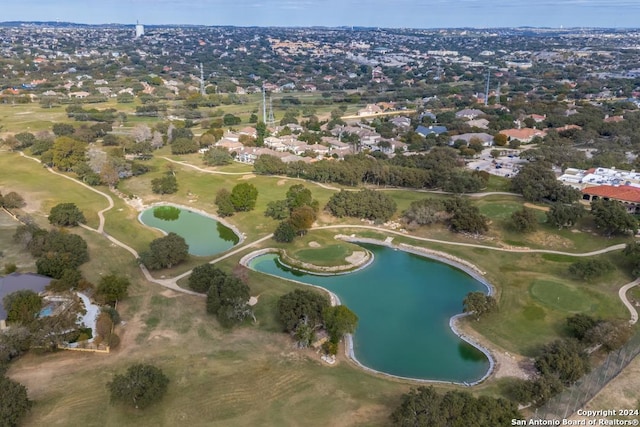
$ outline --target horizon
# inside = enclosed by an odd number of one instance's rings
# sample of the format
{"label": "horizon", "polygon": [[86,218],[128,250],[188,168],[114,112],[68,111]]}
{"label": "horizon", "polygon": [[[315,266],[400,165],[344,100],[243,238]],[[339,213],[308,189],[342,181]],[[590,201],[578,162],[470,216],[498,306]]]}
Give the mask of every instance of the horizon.
{"label": "horizon", "polygon": [[623,27],[591,26],[562,26],[558,27],[525,25],[519,26],[506,26],[484,27],[463,26],[455,27],[391,27],[359,25],[309,25],[305,26],[301,25],[273,25],[209,24],[169,23],[149,23],[139,22],[133,23],[115,22],[92,23],[62,20],[8,20],[4,21],[0,21],[0,25],[15,24],[27,24],[42,25],[46,24],[65,25],[72,25],[92,27],[114,26],[129,27],[135,27],[138,23],[148,28],[159,27],[208,27],[253,28],[311,28],[344,29],[354,28],[404,30],[408,29],[423,30],[502,30],[506,29],[519,30],[527,29],[568,31],[575,30],[633,30],[640,29],[640,23],[635,26]]}
{"label": "horizon", "polygon": [[370,0],[366,4],[360,0],[207,0],[112,0],[107,3],[94,0],[24,0],[18,4],[7,4],[3,11],[3,22],[62,22],[83,25],[134,25],[137,21],[148,26],[181,26],[294,27],[327,27],[405,28],[426,29],[463,28],[483,29],[494,28],[541,28],[548,29],[597,28],[638,28],[636,17],[640,15],[640,2],[629,0],[538,0],[534,5],[514,0]]}

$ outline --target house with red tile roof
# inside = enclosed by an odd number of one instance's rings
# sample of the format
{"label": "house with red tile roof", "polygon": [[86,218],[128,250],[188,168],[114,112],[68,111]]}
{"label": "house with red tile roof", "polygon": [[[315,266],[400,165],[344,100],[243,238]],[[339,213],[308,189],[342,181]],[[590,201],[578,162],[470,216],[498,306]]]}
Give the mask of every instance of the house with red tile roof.
{"label": "house with red tile roof", "polygon": [[527,143],[531,141],[536,136],[542,137],[546,136],[546,132],[544,130],[540,130],[531,128],[523,128],[519,129],[508,129],[498,132],[507,136],[509,140],[518,140],[523,143]]}
{"label": "house with red tile roof", "polygon": [[640,213],[640,188],[626,185],[620,186],[603,185],[599,186],[586,187],[582,191],[584,201],[591,201],[599,199],[610,200],[615,200],[623,203],[629,213]]}

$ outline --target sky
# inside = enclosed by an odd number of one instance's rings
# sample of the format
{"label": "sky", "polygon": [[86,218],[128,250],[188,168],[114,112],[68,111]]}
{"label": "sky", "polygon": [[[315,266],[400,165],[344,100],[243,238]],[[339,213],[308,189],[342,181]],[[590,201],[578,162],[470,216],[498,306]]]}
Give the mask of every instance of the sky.
{"label": "sky", "polygon": [[169,24],[257,26],[351,26],[423,28],[474,27],[478,28],[530,26],[539,27],[608,27],[627,28],[640,26],[640,0],[27,0],[13,1],[3,0],[0,21],[62,21],[92,24],[116,23],[132,24],[138,21],[143,24]]}

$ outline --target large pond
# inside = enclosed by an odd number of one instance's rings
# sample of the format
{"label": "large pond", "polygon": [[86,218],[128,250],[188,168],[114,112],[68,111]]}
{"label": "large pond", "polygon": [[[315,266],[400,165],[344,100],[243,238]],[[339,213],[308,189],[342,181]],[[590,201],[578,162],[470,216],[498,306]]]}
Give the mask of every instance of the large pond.
{"label": "large pond", "polygon": [[488,292],[486,286],[462,271],[443,263],[409,253],[381,246],[361,244],[375,254],[375,261],[367,267],[352,273],[336,276],[319,276],[292,271],[278,263],[278,254],[265,254],[251,260],[249,267],[261,272],[322,287],[336,294],[340,300],[359,316],[359,325],[353,337],[355,356],[362,365],[384,373],[409,378],[470,383],[485,377],[490,367],[490,362],[484,353],[463,341],[453,333],[449,325],[450,317],[462,312],[462,302],[467,293],[474,291]]}
{"label": "large pond", "polygon": [[159,206],[145,210],[140,216],[140,221],[148,226],[156,228],[168,233],[173,232],[183,237],[189,246],[189,253],[198,256],[209,256],[226,251],[239,242],[239,237],[229,228],[212,218],[192,211],[171,206]]}

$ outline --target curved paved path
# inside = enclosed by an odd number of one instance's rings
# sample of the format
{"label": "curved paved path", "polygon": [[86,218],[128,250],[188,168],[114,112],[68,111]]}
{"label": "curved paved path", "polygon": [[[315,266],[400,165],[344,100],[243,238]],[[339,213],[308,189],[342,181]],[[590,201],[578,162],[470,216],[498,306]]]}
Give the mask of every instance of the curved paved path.
{"label": "curved paved path", "polygon": [[[619,244],[598,250],[585,253],[573,253],[550,250],[522,248],[502,248],[470,243],[453,242],[408,235],[400,232],[379,227],[366,225],[329,225],[312,228],[317,230],[354,228],[374,230],[411,238],[415,240],[447,245],[460,246],[515,253],[543,253],[583,257],[587,257],[624,249],[625,244]],[[111,196],[78,180],[58,172],[47,166],[48,171],[54,174],[70,180],[104,197],[108,202],[108,207],[98,212],[99,224],[97,229],[81,224],[84,229],[101,234],[116,245],[128,251],[138,260],[139,254],[134,249],[110,235],[104,231],[105,220],[104,213],[108,211],[114,207],[114,202]],[[155,279],[144,265],[140,263],[140,268],[146,280],[176,291],[192,295],[205,296],[178,286],[177,282],[181,279],[189,276],[193,270],[188,271],[169,279]],[[626,291],[640,283],[640,278],[622,287],[619,291],[619,297],[631,313],[630,324],[635,324],[638,320],[638,313],[626,297]],[[274,235],[270,234],[236,249],[208,262],[213,264],[232,256],[271,238]],[[246,175],[246,173],[239,173],[223,172],[206,170],[190,164],[173,160],[163,157],[165,160],[195,169],[206,173],[232,175]],[[513,193],[497,192],[468,194],[472,197],[482,197],[492,195],[514,195]],[[39,159],[28,156],[21,152],[20,156],[42,163]],[[315,183],[325,188],[339,190],[339,189]],[[299,178],[283,177],[288,179],[303,180]]]}
{"label": "curved paved path", "polygon": [[629,311],[631,315],[629,322],[632,325],[636,324],[638,320],[638,312],[628,299],[626,293],[627,295],[628,290],[640,284],[640,277],[632,282],[629,283],[620,288],[619,292],[619,296],[622,301]]}

